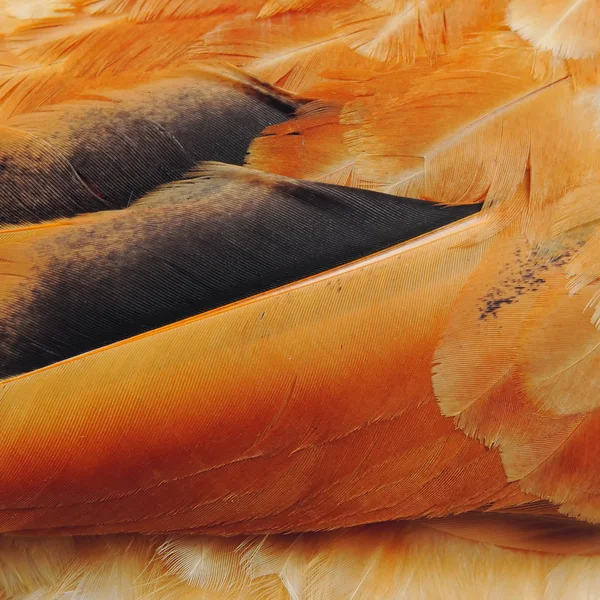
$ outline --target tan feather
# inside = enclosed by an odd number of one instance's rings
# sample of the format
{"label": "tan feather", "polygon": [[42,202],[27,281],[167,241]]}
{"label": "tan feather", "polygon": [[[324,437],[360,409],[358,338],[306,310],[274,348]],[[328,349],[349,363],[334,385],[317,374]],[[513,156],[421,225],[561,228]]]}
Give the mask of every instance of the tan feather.
{"label": "tan feather", "polygon": [[[161,550],[155,553],[159,540],[144,538],[115,538],[101,542],[91,539],[65,540],[60,543],[76,548],[82,561],[67,563],[68,571],[59,571],[62,587],[17,588],[23,592],[9,592],[9,600],[89,599],[182,600],[313,600],[354,598],[358,599],[387,598],[394,600],[441,598],[474,598],[521,597],[549,600],[584,597],[594,593],[598,557],[574,556],[499,548],[487,542],[468,539],[468,526],[480,522],[484,536],[514,540],[519,531],[519,519],[505,520],[510,529],[503,531],[477,516],[470,521],[466,519],[426,524],[398,524],[330,533],[249,539],[227,551],[220,541],[203,537],[190,537],[180,547],[172,540],[164,540],[173,551],[180,552],[185,565],[188,558],[204,556],[201,565],[214,580],[227,580],[225,591],[217,591],[199,581],[194,585],[185,582],[198,564],[195,558],[189,564],[190,572],[182,568],[172,573]],[[536,529],[541,541],[546,538],[546,550],[551,552],[552,520],[547,520]],[[224,549],[220,555],[210,555],[216,543]],[[556,530],[557,534],[574,534],[566,526]],[[148,556],[152,557],[149,566],[141,569]],[[112,572],[112,580],[103,578]],[[107,587],[106,581],[112,581],[113,587]]]}
{"label": "tan feather", "polygon": [[550,51],[563,58],[581,59],[594,57],[600,53],[600,27],[597,17],[600,7],[600,3],[596,0],[511,0],[507,17],[508,22],[512,29],[541,49]]}
{"label": "tan feather", "polygon": [[226,539],[203,537],[184,537],[168,540],[159,547],[157,552],[164,562],[168,569],[191,586],[217,591],[226,590],[233,594],[244,579],[244,575],[240,561],[235,553],[241,541],[234,538]]}

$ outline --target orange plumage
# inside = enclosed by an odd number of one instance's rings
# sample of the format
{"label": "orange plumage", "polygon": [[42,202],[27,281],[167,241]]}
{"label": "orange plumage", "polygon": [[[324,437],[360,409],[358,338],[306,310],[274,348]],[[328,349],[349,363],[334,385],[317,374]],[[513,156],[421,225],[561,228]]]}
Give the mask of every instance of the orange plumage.
{"label": "orange plumage", "polygon": [[0,599],[24,599],[375,598],[579,598],[596,596],[600,537],[597,394],[600,337],[599,234],[600,148],[598,2],[593,0],[343,0],[2,0],[0,18]]}

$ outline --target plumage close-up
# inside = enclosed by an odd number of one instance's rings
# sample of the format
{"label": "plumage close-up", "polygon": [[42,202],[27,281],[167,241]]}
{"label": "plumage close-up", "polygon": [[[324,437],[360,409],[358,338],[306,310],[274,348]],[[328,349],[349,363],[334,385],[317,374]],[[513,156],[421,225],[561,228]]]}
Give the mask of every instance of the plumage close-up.
{"label": "plumage close-up", "polygon": [[600,599],[600,226],[600,0],[0,0],[0,600],[553,600]]}

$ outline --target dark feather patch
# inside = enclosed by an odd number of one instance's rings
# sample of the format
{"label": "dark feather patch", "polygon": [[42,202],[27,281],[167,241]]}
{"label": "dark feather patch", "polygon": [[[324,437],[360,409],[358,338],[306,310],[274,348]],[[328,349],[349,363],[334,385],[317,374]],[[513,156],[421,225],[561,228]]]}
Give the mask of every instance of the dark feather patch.
{"label": "dark feather patch", "polygon": [[267,127],[290,118],[300,103],[252,79],[216,74],[212,71],[199,69],[130,90],[110,93],[105,100],[78,102],[58,105],[46,111],[23,115],[10,122],[11,129],[0,140],[0,224],[32,223],[106,209],[123,208],[159,185],[178,179],[198,161],[213,160],[242,165],[251,141]]}
{"label": "dark feather patch", "polygon": [[33,268],[28,277],[12,290],[2,308],[0,347],[2,377],[25,372],[244,298],[348,262],[422,234],[477,212],[479,205],[444,207],[421,201],[350,188],[283,179],[240,168],[216,169],[214,178],[199,178],[165,188],[126,210],[78,218],[68,225],[28,238],[12,252],[25,256]]}
{"label": "dark feather patch", "polygon": [[9,128],[1,128],[0,133],[0,224],[30,223],[53,219],[58,215],[68,217],[85,212],[94,212],[110,208],[110,203],[101,197],[90,188],[64,156],[32,134]]}

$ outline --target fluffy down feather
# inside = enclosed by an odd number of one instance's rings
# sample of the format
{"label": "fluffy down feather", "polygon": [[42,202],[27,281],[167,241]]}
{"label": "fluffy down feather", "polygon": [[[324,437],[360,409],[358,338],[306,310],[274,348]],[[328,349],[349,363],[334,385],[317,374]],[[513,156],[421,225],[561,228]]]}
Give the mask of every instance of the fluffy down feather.
{"label": "fluffy down feather", "polygon": [[[359,598],[422,599],[520,597],[544,600],[577,599],[595,594],[598,557],[585,556],[585,547],[569,556],[548,552],[553,527],[547,523],[535,528],[520,527],[516,519],[485,526],[485,518],[477,517],[469,523],[479,525],[471,539],[468,523],[400,523],[332,533],[222,539],[198,536],[141,538],[63,538],[47,543],[20,538],[4,538],[3,558],[10,558],[10,563],[0,563],[0,589],[9,599],[108,600],[241,600],[261,598],[267,600],[310,600]],[[519,537],[519,531],[530,538],[537,537],[547,552],[511,549],[494,545],[487,540]],[[589,531],[587,548],[597,548],[598,532]],[[556,530],[557,539],[569,539],[568,525]],[[31,570],[34,563],[43,571]],[[494,527],[499,528],[499,535],[494,535]]]}

